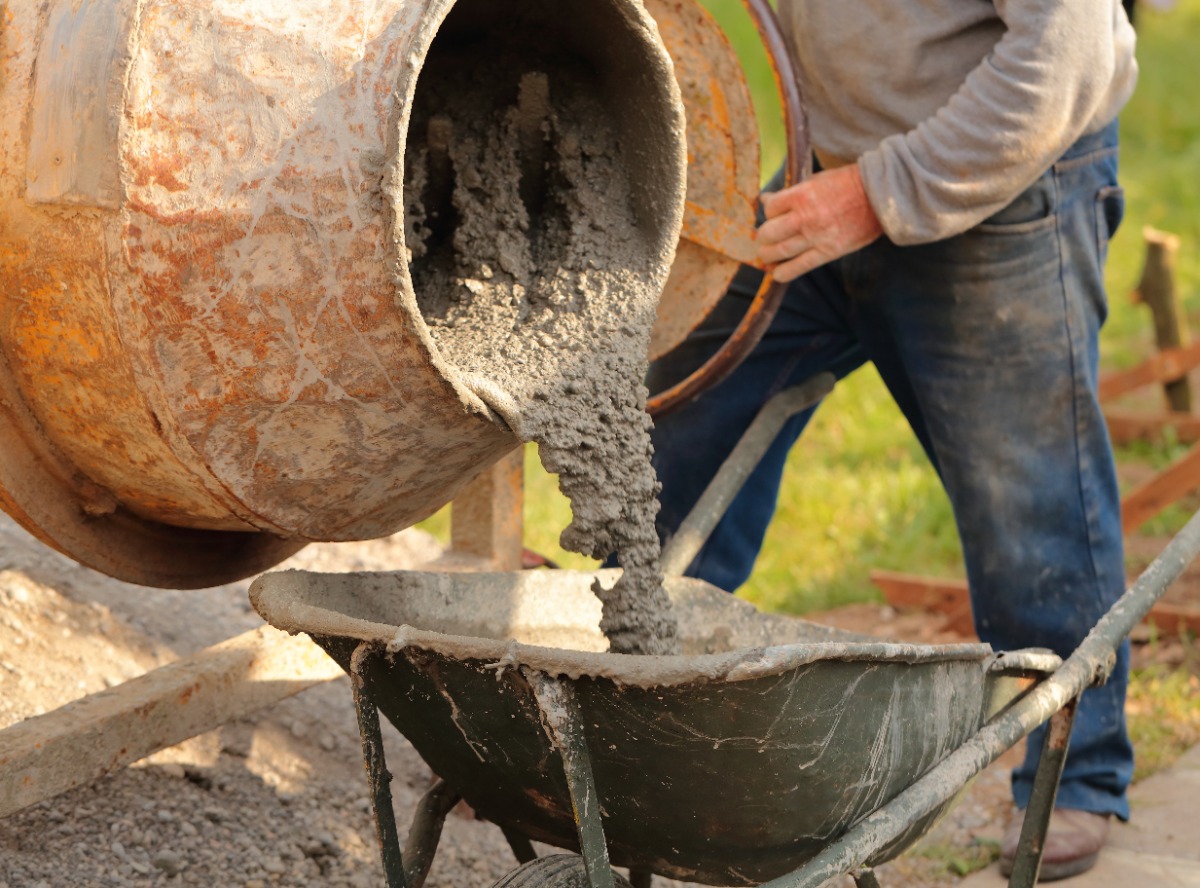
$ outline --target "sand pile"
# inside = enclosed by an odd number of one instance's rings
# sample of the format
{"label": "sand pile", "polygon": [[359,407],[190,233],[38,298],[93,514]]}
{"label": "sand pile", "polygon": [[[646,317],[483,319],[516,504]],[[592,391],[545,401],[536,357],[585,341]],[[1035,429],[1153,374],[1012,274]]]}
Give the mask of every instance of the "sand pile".
{"label": "sand pile", "polygon": [[603,628],[614,652],[657,654],[675,651],[676,629],[658,567],[659,545],[654,526],[659,488],[650,463],[649,418],[643,410],[645,357],[658,294],[652,283],[655,256],[639,236],[621,154],[607,111],[590,90],[588,73],[562,64],[549,73],[527,70],[517,52],[488,60],[487,67],[446,65],[422,76],[431,85],[418,93],[406,156],[405,219],[416,293],[440,351],[461,371],[470,386],[523,440],[539,443],[542,460],[572,504],[573,521],[562,536],[563,547],[601,559],[618,552],[625,576],[609,592],[596,588],[604,604]]}

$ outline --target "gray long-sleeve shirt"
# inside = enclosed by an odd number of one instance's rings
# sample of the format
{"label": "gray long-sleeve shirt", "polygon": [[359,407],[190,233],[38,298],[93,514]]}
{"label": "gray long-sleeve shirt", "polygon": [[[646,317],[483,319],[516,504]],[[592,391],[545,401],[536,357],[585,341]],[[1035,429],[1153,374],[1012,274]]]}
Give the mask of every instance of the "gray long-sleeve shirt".
{"label": "gray long-sleeve shirt", "polygon": [[798,57],[814,147],[825,165],[858,162],[868,197],[888,236],[899,245],[930,242],[961,233],[1004,207],[1051,166],[1075,140],[1110,123],[1132,93],[1137,77],[1134,34],[1119,0],[780,0],[780,15]]}

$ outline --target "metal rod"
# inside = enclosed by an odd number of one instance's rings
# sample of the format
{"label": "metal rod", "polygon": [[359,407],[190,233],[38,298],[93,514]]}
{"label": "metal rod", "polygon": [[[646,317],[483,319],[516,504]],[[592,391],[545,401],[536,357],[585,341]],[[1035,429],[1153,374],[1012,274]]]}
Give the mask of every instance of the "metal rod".
{"label": "metal rod", "polygon": [[575,692],[572,686],[531,669],[523,669],[523,673],[534,691],[547,732],[561,756],[576,823],[581,851],[590,888],[615,888],[599,807],[599,801]]}
{"label": "metal rod", "polygon": [[682,575],[701,549],[750,475],[755,469],[789,419],[816,404],[833,390],[835,379],[832,374],[822,373],[772,397],[761,410],[720,468],[695,506],[664,548],[661,557],[661,569],[666,576]]}
{"label": "metal rod", "polygon": [[387,888],[409,888],[406,881],[390,788],[391,775],[386,766],[379,715],[378,711],[366,690],[363,671],[371,646],[364,642],[357,647],[351,659],[351,683],[370,790],[377,837]]}
{"label": "metal rod", "polygon": [[1079,701],[1078,697],[1069,702],[1051,718],[1043,746],[1022,828],[1008,888],[1032,888],[1037,882],[1045,849],[1045,841],[1068,751],[1070,736]]}
{"label": "metal rod", "polygon": [[416,808],[402,855],[406,882],[409,888],[422,888],[428,876],[440,839],[447,816],[462,798],[459,792],[439,778],[422,798]]}
{"label": "metal rod", "polygon": [[862,865],[873,854],[899,837],[912,823],[949,801],[970,779],[1092,685],[1107,678],[1115,664],[1118,647],[1182,571],[1200,552],[1200,513],[1196,514],[1098,624],[1070,658],[1057,670],[893,800],[871,814],[795,872],[764,884],[759,888],[815,888]]}

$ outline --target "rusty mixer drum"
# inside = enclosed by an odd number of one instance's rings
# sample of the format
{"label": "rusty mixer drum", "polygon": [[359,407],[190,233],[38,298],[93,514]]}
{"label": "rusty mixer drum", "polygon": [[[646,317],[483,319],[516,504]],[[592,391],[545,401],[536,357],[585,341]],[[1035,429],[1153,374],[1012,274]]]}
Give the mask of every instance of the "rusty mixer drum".
{"label": "rusty mixer drum", "polygon": [[[0,12],[0,292],[4,293],[0,346],[0,505],[40,539],[83,564],[130,582],[159,587],[200,588],[259,573],[311,541],[373,539],[412,525],[450,501],[465,482],[520,443],[471,392],[431,339],[413,289],[401,208],[387,194],[402,181],[410,112],[438,43],[483,29],[496,7],[484,0],[325,0],[279,6],[258,0],[99,0],[83,4],[53,0],[46,4],[7,4]],[[692,161],[683,238],[650,350],[657,355],[676,343],[707,311],[750,246],[758,155],[748,95],[727,40],[695,0],[651,0],[689,102],[686,150]],[[685,129],[679,90],[656,26],[638,0],[590,0],[565,10],[549,0],[524,0],[505,9],[551,39],[520,47],[531,65],[550,66],[562,55],[585,60],[622,145],[642,234],[663,257],[656,286],[665,286],[684,211]]]}

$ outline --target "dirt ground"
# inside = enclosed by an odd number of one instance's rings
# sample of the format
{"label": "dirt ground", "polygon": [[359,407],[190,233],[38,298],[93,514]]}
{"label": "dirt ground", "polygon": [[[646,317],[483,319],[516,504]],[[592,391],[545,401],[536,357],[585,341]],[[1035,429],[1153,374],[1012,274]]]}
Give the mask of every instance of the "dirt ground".
{"label": "dirt ground", "polygon": [[[308,691],[256,715],[160,753],[107,778],[0,821],[0,888],[124,888],[128,886],[375,886],[382,885],[348,684],[344,679]],[[152,592],[105,579],[58,556],[0,517],[0,728],[28,718],[259,625],[245,598],[246,583],[200,592]],[[959,872],[993,856],[1009,812],[1007,774],[1020,752],[1014,750],[975,781],[956,807],[911,853],[879,870],[881,885],[927,888],[955,885]],[[515,865],[500,831],[460,810],[452,814],[428,883],[431,888],[487,888]],[[439,554],[436,541],[416,530],[379,542],[309,547],[290,564],[320,570],[397,569],[422,563]],[[899,638],[924,641],[958,640],[939,632],[938,619],[864,605],[824,614],[821,621]],[[387,728],[387,749],[402,830],[414,802],[432,780],[429,770],[400,736]],[[686,888],[681,883],[656,878],[655,888]]]}

